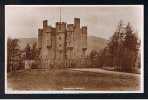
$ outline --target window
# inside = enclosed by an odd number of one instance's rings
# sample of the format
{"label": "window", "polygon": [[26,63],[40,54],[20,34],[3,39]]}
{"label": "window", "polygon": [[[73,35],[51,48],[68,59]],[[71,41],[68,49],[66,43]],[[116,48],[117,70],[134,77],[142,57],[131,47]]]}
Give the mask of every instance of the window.
{"label": "window", "polygon": [[61,40],[61,36],[59,36],[59,40]]}
{"label": "window", "polygon": [[59,44],[59,48],[60,47],[63,45]]}

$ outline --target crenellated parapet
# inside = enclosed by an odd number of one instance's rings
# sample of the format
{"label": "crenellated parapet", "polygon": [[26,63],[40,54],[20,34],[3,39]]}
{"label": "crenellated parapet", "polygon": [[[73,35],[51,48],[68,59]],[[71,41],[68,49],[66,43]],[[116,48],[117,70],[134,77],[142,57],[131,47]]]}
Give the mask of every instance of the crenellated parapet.
{"label": "crenellated parapet", "polygon": [[80,64],[79,63],[80,59],[84,57],[87,49],[87,26],[80,26],[80,18],[74,18],[74,23],[72,24],[66,24],[66,22],[56,22],[55,27],[49,26],[47,20],[43,20],[43,27],[39,29],[38,30],[38,46],[41,52],[40,53],[40,57],[42,65],[46,66],[46,68],[53,65],[60,66],[70,66],[74,63]]}
{"label": "crenellated parapet", "polygon": [[62,32],[66,32],[66,23],[64,22],[56,22],[56,32],[58,33]]}

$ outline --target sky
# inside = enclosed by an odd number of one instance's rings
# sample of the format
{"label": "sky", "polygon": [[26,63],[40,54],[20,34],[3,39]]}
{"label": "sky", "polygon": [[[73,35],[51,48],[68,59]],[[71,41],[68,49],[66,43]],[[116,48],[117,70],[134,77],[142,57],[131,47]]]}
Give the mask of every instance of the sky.
{"label": "sky", "polygon": [[19,5],[6,5],[5,8],[5,32],[8,37],[15,38],[28,38],[37,37],[38,35],[38,28],[42,28],[42,21],[47,19],[48,21],[48,25],[55,27],[55,22],[60,21],[60,7],[61,9],[61,20],[67,23],[68,24],[72,24],[74,20],[75,17],[80,18],[80,20],[81,26],[86,25],[88,28],[88,35],[90,36],[94,36],[101,37],[107,39],[109,39],[113,34],[120,20],[122,20],[125,25],[129,22],[130,22],[133,29],[137,32],[139,37],[143,34],[143,6],[137,5],[139,6],[104,6],[63,6],[57,6],[59,5],[51,6],[35,6],[29,5],[31,6]]}

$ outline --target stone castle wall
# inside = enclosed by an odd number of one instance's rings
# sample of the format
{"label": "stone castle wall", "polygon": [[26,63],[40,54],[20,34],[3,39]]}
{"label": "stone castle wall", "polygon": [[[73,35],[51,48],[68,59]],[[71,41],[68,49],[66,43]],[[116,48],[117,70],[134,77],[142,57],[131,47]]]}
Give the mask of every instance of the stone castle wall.
{"label": "stone castle wall", "polygon": [[56,22],[56,27],[54,28],[50,26],[48,26],[48,24],[47,20],[44,20],[43,23],[43,27],[42,29],[38,29],[38,45],[40,52],[41,66],[44,68],[48,68],[57,66],[58,67],[71,67],[75,65],[80,64],[80,61],[86,56],[85,53],[87,49],[87,27],[85,26],[80,27],[80,19],[78,18],[74,18],[74,24],[67,24],[64,22]]}

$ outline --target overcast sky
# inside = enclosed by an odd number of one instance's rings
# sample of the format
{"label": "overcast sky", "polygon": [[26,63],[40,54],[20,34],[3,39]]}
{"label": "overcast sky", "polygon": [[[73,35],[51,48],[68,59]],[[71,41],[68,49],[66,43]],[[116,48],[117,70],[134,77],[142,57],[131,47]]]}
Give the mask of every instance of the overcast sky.
{"label": "overcast sky", "polygon": [[[62,6],[61,9],[62,21],[64,21],[68,23],[73,23],[74,17],[76,17],[80,18],[81,26],[83,25],[87,25],[88,29],[88,35],[91,35],[108,39],[113,33],[116,29],[117,25],[119,22],[121,19],[126,25],[129,21],[135,30],[140,34],[138,35],[142,34],[143,30],[143,11],[142,6],[94,6],[89,7],[83,6],[84,7],[76,6],[78,7],[74,6],[73,7],[69,6],[66,7]],[[25,37],[23,38],[37,37],[38,35],[38,28],[42,28],[42,21],[46,19],[48,20],[48,25],[50,25],[55,26],[55,22],[59,21],[60,15],[59,10],[59,6],[17,6],[7,5],[5,9],[5,33],[6,33],[8,37],[15,38],[20,38]]]}

